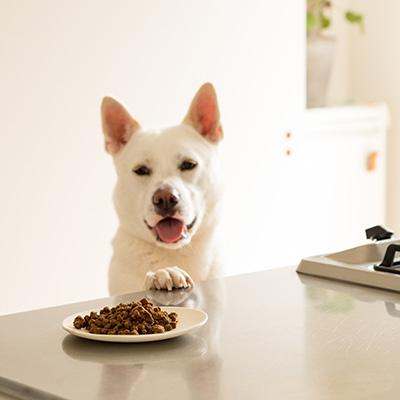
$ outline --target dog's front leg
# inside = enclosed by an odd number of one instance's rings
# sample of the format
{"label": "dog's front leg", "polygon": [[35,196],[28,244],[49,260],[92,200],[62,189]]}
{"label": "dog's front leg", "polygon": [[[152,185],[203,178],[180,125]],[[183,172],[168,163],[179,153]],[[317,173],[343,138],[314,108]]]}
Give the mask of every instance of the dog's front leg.
{"label": "dog's front leg", "polygon": [[158,270],[155,272],[149,272],[146,274],[145,285],[145,289],[167,290],[170,291],[174,289],[186,288],[190,286],[193,287],[194,283],[191,277],[185,271],[181,269],[176,266],[172,267]]}

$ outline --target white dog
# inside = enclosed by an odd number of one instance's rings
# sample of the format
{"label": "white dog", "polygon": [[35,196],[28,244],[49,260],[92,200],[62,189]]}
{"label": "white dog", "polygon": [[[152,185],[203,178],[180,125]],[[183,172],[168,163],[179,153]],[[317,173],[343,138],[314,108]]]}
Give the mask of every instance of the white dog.
{"label": "white dog", "polygon": [[217,231],[220,209],[221,187],[220,170],[218,166],[218,143],[223,137],[216,94],[212,85],[207,83],[201,87],[191,103],[188,113],[180,125],[159,130],[142,129],[121,104],[109,97],[104,98],[102,105],[102,121],[106,151],[113,156],[118,178],[114,194],[114,202],[119,220],[120,226],[112,243],[114,251],[109,270],[109,290],[111,295],[121,294],[149,289],[171,289],[193,286],[193,281],[209,279],[221,275],[221,264],[218,258],[219,241]]}

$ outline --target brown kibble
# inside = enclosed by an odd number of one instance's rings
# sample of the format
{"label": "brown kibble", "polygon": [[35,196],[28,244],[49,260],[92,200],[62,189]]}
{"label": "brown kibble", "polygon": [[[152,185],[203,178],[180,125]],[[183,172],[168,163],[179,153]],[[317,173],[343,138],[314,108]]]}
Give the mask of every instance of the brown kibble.
{"label": "brown kibble", "polygon": [[149,304],[154,305],[147,300],[149,299],[144,298],[140,300],[140,303],[143,305]]}
{"label": "brown kibble", "polygon": [[90,326],[88,330],[89,330],[90,333],[97,334],[102,334],[102,329],[95,326]]}
{"label": "brown kibble", "polygon": [[75,328],[79,329],[83,328],[87,326],[87,321],[86,323],[85,319],[80,316],[78,316],[74,319],[73,324]]}
{"label": "brown kibble", "polygon": [[145,321],[150,324],[153,324],[154,323],[154,319],[151,314],[148,310],[145,310],[143,313],[144,321]]}
{"label": "brown kibble", "polygon": [[171,320],[173,321],[177,321],[178,314],[174,312],[173,312],[168,315]]}
{"label": "brown kibble", "polygon": [[163,333],[167,330],[163,327],[165,326],[159,325],[155,325],[151,328],[150,333],[154,334],[155,333]]}
{"label": "brown kibble", "polygon": [[151,334],[163,333],[176,328],[178,314],[173,312],[169,314],[161,309],[160,307],[156,306],[145,298],[142,298],[139,302],[123,303],[111,308],[105,307],[98,313],[91,311],[89,315],[81,316],[77,316],[74,320],[73,324],[76,329],[81,329],[86,328],[89,333],[97,334],[116,335],[128,335]]}

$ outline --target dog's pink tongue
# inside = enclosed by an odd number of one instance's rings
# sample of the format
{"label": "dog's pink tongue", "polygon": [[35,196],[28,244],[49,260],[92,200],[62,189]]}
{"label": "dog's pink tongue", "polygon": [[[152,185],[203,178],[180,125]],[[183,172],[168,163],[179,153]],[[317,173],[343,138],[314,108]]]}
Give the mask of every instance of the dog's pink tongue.
{"label": "dog's pink tongue", "polygon": [[171,218],[165,218],[159,222],[156,226],[156,230],[160,238],[165,242],[171,243],[179,240],[184,232],[185,227],[183,223],[177,219]]}

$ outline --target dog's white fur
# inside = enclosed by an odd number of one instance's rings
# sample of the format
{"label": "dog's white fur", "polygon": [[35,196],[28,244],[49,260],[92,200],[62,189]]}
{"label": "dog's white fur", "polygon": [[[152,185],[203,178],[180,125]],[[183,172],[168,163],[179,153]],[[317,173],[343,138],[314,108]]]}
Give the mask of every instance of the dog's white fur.
{"label": "dog's white fur", "polygon": [[[180,125],[159,130],[142,129],[119,102],[109,97],[104,98],[102,105],[102,120],[106,151],[113,155],[117,176],[117,182],[114,194],[114,202],[120,225],[112,244],[114,252],[109,268],[109,292],[113,295],[150,289],[170,289],[193,286],[193,281],[209,279],[220,275],[218,222],[220,210],[221,186],[218,151],[218,143],[223,137],[216,94],[212,84],[205,84],[197,92],[183,121]],[[182,233],[179,240],[164,240],[155,226],[165,217],[153,198],[160,188],[172,193],[179,201],[167,216],[183,222],[178,224]]]}

